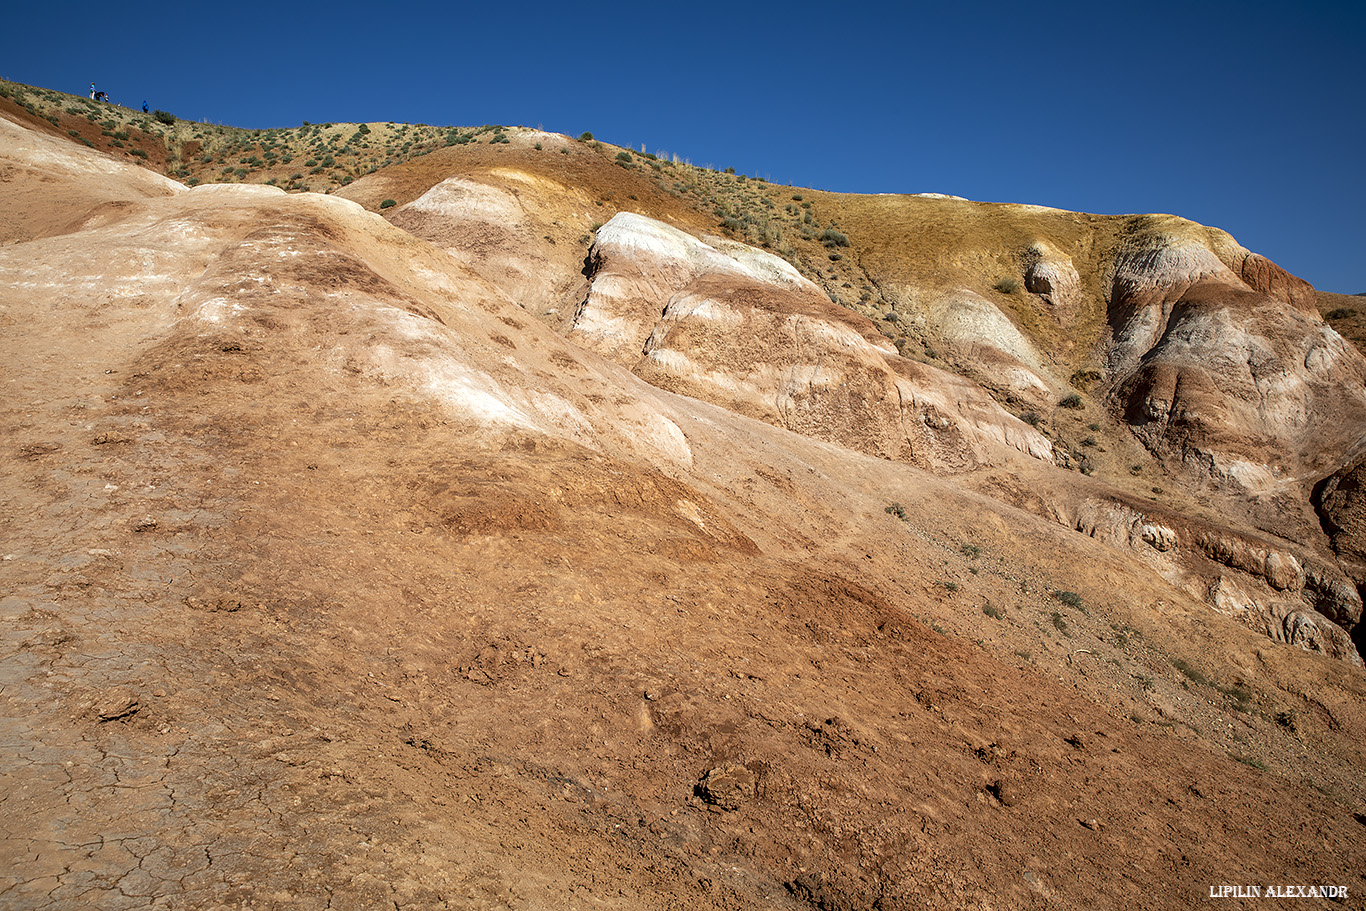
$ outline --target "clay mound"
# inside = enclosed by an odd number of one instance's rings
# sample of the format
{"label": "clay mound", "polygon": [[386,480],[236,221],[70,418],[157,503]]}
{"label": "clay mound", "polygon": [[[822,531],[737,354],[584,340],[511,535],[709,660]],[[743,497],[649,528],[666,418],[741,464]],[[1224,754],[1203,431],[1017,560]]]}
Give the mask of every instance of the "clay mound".
{"label": "clay mound", "polygon": [[1319,319],[1305,285],[1258,256],[1228,256],[1255,287],[1244,282],[1209,246],[1190,238],[1146,234],[1122,250],[1115,260],[1110,312],[1116,336],[1107,356],[1116,400],[1140,439],[1156,453],[1261,495],[1334,469],[1356,439],[1356,430],[1366,416],[1366,360]]}
{"label": "clay mound", "polygon": [[432,241],[501,289],[524,308],[541,316],[555,316],[565,301],[580,298],[584,281],[581,273],[583,253],[575,228],[557,223],[566,204],[591,205],[582,193],[558,182],[519,170],[499,167],[479,180],[466,177],[448,177],[413,201],[396,209],[389,217],[392,223],[419,237]]}
{"label": "clay mound", "polygon": [[976,386],[951,374],[902,359],[870,322],[834,305],[787,262],[761,250],[716,238],[702,240],[643,216],[619,214],[600,230],[590,258],[589,292],[575,314],[568,338],[622,363],[656,386],[691,395],[789,430],[871,454],[938,469],[973,468],[988,460],[993,446],[1012,445],[1041,459],[1051,459],[1051,447],[1041,434],[1005,412]]}
{"label": "clay mound", "polygon": [[146,169],[74,146],[68,139],[43,134],[0,115],[0,178],[6,185],[6,209],[0,217],[0,246],[72,232],[92,220],[111,217],[135,208],[140,200],[168,196],[185,189],[183,185]]}

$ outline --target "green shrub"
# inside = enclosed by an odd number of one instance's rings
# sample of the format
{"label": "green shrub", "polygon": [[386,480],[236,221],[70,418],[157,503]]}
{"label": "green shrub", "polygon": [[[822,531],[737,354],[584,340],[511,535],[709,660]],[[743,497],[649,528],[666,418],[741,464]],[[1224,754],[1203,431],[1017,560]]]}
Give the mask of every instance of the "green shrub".
{"label": "green shrub", "polygon": [[1199,685],[1205,685],[1209,683],[1208,678],[1198,669],[1191,665],[1183,659],[1179,658],[1174,658],[1172,664],[1178,670],[1190,680]]}
{"label": "green shrub", "polygon": [[1228,687],[1217,687],[1221,692],[1232,700],[1234,710],[1245,713],[1249,712],[1254,696],[1253,692],[1240,683],[1236,683]]}
{"label": "green shrub", "polygon": [[898,502],[894,502],[886,507],[884,511],[889,514],[893,515],[903,521],[909,521],[909,518],[903,506]]}
{"label": "green shrub", "polygon": [[826,247],[846,247],[850,246],[850,242],[847,236],[841,232],[832,228],[827,228],[821,232],[818,238]]}
{"label": "green shrub", "polygon": [[628,163],[633,162],[633,158],[629,152],[625,151],[621,151],[616,156],[616,160]]}
{"label": "green shrub", "polygon": [[993,619],[999,620],[1004,618],[1004,613],[998,608],[988,602],[983,605],[982,610],[984,614]]}
{"label": "green shrub", "polygon": [[148,159],[148,153],[141,149],[131,149],[128,154],[136,156],[144,159]]}
{"label": "green shrub", "polygon": [[1060,400],[1058,404],[1059,407],[1077,410],[1084,407],[1083,399],[1077,394],[1073,393]]}
{"label": "green shrub", "polygon": [[380,209],[385,209],[396,205],[396,201],[393,199],[386,199],[380,203]]}
{"label": "green shrub", "polygon": [[1055,593],[1055,597],[1063,604],[1071,608],[1079,610],[1083,608],[1084,602],[1082,598],[1078,593],[1070,591],[1060,591]]}
{"label": "green shrub", "polygon": [[594,139],[593,133],[586,131],[581,133],[578,139],[583,142],[588,142]]}
{"label": "green shrub", "polygon": [[1343,308],[1337,308],[1326,314],[1326,319],[1346,319],[1351,317],[1355,314],[1351,309]]}
{"label": "green shrub", "polygon": [[174,115],[163,110],[158,109],[152,112],[153,118],[159,122],[166,125],[172,125],[176,123],[177,119]]}
{"label": "green shrub", "polygon": [[997,281],[994,288],[1002,293],[1011,294],[1018,293],[1021,289],[1021,285],[1019,281],[1012,277],[1006,277]]}

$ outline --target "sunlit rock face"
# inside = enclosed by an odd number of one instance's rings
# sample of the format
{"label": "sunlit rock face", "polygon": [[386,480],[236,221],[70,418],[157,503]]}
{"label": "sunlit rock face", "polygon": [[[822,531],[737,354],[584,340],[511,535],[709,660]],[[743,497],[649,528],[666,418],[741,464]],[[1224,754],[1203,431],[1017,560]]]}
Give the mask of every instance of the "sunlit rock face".
{"label": "sunlit rock face", "polygon": [[1307,285],[1229,241],[1228,249],[1218,249],[1201,239],[1158,233],[1140,236],[1119,250],[1111,271],[1109,312],[1112,340],[1106,355],[1114,398],[1126,420],[1147,447],[1161,457],[1257,494],[1336,468],[1366,413],[1366,362],[1304,302]]}
{"label": "sunlit rock face", "polygon": [[1082,297],[1080,276],[1071,258],[1059,252],[1043,241],[1037,241],[1025,253],[1025,282],[1026,290],[1039,296],[1044,302],[1054,306],[1070,309],[1079,305]]}
{"label": "sunlit rock face", "polygon": [[994,446],[1007,446],[1051,461],[1051,445],[1040,433],[1005,412],[972,381],[902,358],[868,320],[835,305],[786,261],[750,246],[712,238],[701,239],[641,215],[621,213],[600,229],[590,257],[590,287],[574,318],[569,338],[623,364],[657,386],[699,398],[793,431],[874,455],[941,469],[962,469],[984,464]]}

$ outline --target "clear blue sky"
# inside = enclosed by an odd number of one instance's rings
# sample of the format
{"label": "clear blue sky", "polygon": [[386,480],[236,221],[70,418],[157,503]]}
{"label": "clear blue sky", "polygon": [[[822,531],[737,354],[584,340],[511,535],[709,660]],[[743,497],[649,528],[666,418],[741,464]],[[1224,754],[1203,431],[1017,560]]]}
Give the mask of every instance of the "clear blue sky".
{"label": "clear blue sky", "polygon": [[1366,2],[1350,2],[944,3],[483,3],[184,4],[173,9],[59,1],[13,5],[4,18],[7,33],[0,77],[81,94],[92,80],[123,105],[149,104],[182,117],[253,128],[330,121],[390,120],[439,124],[519,124],[676,153],[693,161],[810,187],[851,192],[942,192],[983,200],[1032,203],[1100,213],[1170,212],[1221,228],[1325,291],[1366,292]]}

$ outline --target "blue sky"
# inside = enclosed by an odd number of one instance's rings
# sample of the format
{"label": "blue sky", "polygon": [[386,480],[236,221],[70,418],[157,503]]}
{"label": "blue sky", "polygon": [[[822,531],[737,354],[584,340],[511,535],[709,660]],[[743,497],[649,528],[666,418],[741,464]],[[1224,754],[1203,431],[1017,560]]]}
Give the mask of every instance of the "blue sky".
{"label": "blue sky", "polygon": [[0,77],[82,94],[92,80],[125,105],[150,104],[183,117],[253,128],[330,121],[392,120],[438,124],[518,124],[671,152],[693,161],[810,187],[849,192],[942,192],[983,200],[1031,203],[1099,213],[1170,212],[1218,227],[1326,291],[1366,292],[1366,81],[1359,58],[1366,41],[1366,3],[1063,3],[605,3],[363,4],[343,0],[327,5],[187,4],[168,12],[103,3],[25,4],[9,11]]}

